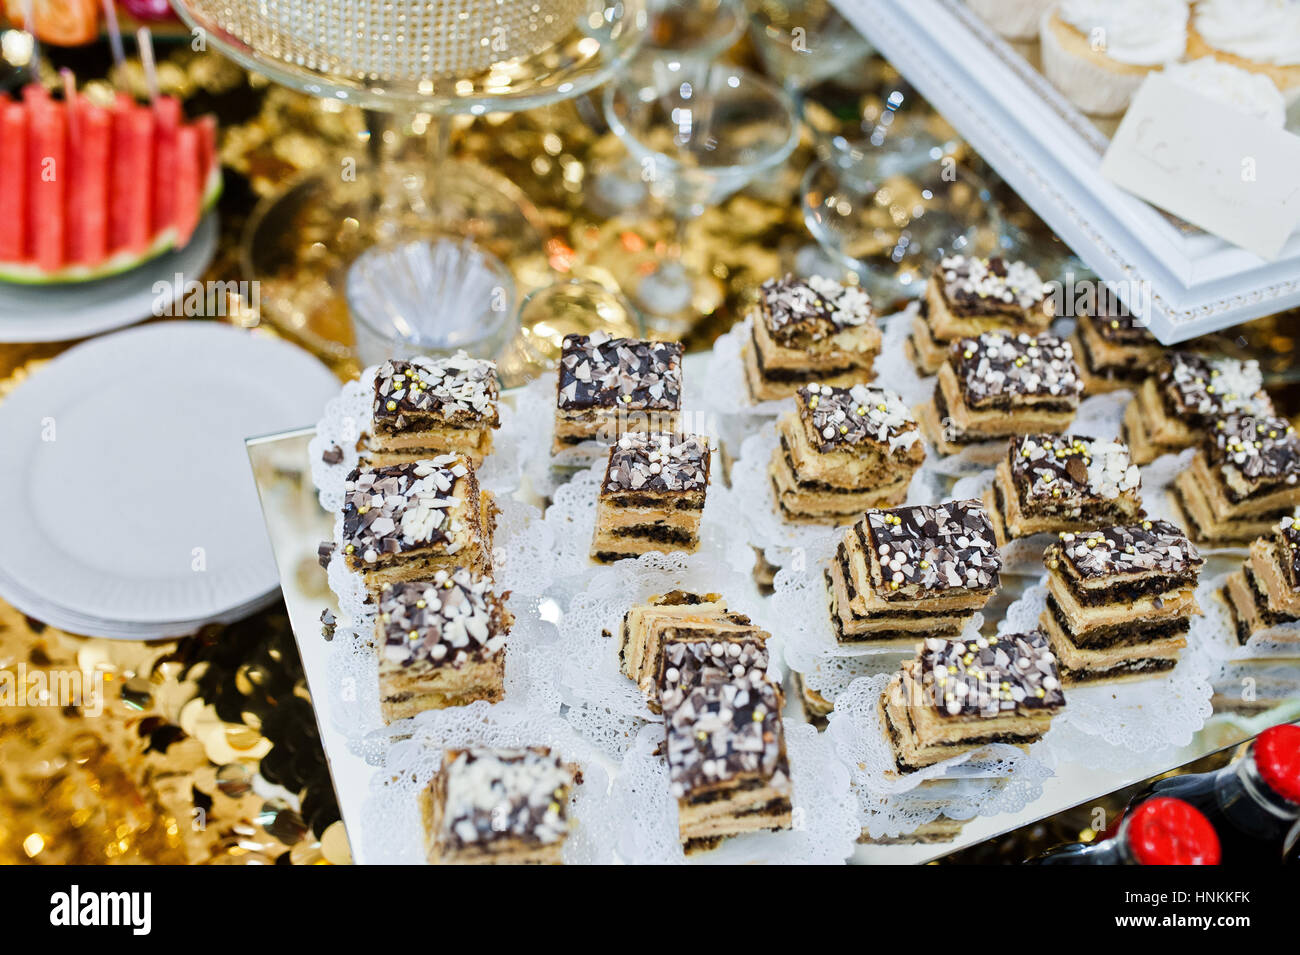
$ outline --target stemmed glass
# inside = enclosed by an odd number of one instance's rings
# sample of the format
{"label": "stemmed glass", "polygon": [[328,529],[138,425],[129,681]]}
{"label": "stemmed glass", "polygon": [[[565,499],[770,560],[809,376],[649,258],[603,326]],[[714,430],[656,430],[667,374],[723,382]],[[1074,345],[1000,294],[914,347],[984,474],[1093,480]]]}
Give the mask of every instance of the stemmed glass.
{"label": "stemmed glass", "polygon": [[693,64],[684,59],[647,51],[635,57],[624,74],[606,87],[604,105],[607,122],[635,160],[652,195],[663,204],[675,220],[676,236],[672,254],[641,280],[633,294],[653,329],[681,333],[695,318],[690,306],[703,275],[681,257],[687,223],[785,161],[797,143],[798,125],[793,102],[785,91],[744,69],[724,63]]}
{"label": "stemmed glass", "polygon": [[750,15],[750,31],[755,49],[767,75],[779,77],[788,89],[798,91],[852,67],[857,72],[855,63],[871,53],[871,47],[856,29],[841,17],[828,0],[746,0],[746,7]]}

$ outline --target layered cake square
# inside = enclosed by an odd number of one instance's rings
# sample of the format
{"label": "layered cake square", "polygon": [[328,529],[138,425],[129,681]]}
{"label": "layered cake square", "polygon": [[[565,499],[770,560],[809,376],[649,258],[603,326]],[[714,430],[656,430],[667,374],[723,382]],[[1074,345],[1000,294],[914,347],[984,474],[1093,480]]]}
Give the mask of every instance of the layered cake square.
{"label": "layered cake square", "polygon": [[918,409],[918,418],[927,436],[941,454],[956,454],[971,445],[983,445],[1016,435],[1065,431],[1077,412],[1083,386],[1069,343],[1055,336],[987,332],[955,342],[944,365],[939,369],[933,399]]}
{"label": "layered cake square", "polygon": [[480,575],[490,575],[495,506],[490,493],[481,491],[469,459],[459,455],[442,455],[435,458],[386,467],[354,469],[345,480],[342,537],[343,554],[349,568],[361,574],[372,593],[387,583],[431,577],[437,570],[463,566]]}
{"label": "layered cake square", "polygon": [[998,742],[1025,747],[1040,739],[1050,728],[1052,719],[1066,704],[1057,665],[1046,635],[1037,630],[966,641],[929,637],[921,644],[916,658],[906,661],[887,686],[880,702],[881,722],[895,755],[897,769],[905,774]]}
{"label": "layered cake square", "polygon": [[881,335],[877,328],[869,296],[860,288],[818,276],[803,279],[790,276],[767,280],[760,289],[758,307],[750,322],[751,336],[743,348],[746,377],[751,397],[755,402],[788,397],[801,385],[813,381],[845,387],[872,379],[874,361],[881,349]]}
{"label": "layered cake square", "polygon": [[1037,533],[1084,529],[1133,521],[1142,515],[1140,468],[1132,463],[1127,446],[1117,441],[1107,441],[1081,435],[1034,434],[1012,439],[1007,455],[997,465],[993,484],[984,497],[1000,544]]}
{"label": "layered cake square", "polygon": [[1233,614],[1236,638],[1242,646],[1257,634],[1268,640],[1300,642],[1300,596],[1300,521],[1287,515],[1268,534],[1253,541],[1243,567],[1229,575],[1223,595]]}
{"label": "layered cake square", "polygon": [[1146,328],[1144,322],[1112,299],[1091,312],[1078,314],[1076,332],[1070,339],[1083,381],[1085,395],[1096,395],[1124,388],[1136,391],[1153,373],[1166,351]]}
{"label": "layered cake square", "polygon": [[1059,661],[1061,678],[1067,686],[1144,678],[1173,669],[1184,646],[1191,616],[1200,612],[1194,593],[1205,560],[1180,529],[1167,521],[1148,521],[1079,533],[1063,533],[1047,549],[1043,558],[1048,570],[1048,598],[1040,622]]}
{"label": "layered cake square", "polygon": [[619,652],[620,670],[638,685],[654,711],[658,712],[660,678],[664,671],[664,648],[671,641],[709,640],[727,651],[730,644],[764,644],[769,634],[755,626],[747,616],[730,610],[719,594],[697,594],[679,590],[651,597],[645,604],[632,607],[624,614],[619,633]]}
{"label": "layered cake square", "polygon": [[567,334],[563,340],[557,380],[557,402],[553,454],[575,460],[594,460],[599,452],[582,450],[581,445],[593,441],[608,448],[621,434],[631,431],[676,431],[681,408],[683,346],[679,343],[612,337],[598,330],[588,336]]}
{"label": "layered cake square", "polygon": [[495,362],[471,358],[462,351],[451,357],[438,359],[424,357],[386,361],[377,368],[371,402],[371,421],[363,459],[372,466],[384,466],[430,458],[443,454],[461,454],[470,459],[477,468],[491,450],[494,430],[500,427],[498,383]]}
{"label": "layered cake square", "polygon": [[838,643],[906,646],[927,635],[957,635],[976,612],[982,609],[998,586],[1001,563],[992,527],[982,504],[975,500],[872,510],[844,532],[826,572],[833,629]]}
{"label": "layered cake square", "polygon": [[1215,421],[1189,467],[1175,478],[1172,495],[1181,510],[1190,534],[1196,542],[1218,546],[1243,545],[1270,532],[1272,526],[1300,506],[1300,439],[1291,423],[1284,418],[1235,414]]}
{"label": "layered cake square", "polygon": [[757,679],[749,673],[722,681],[710,680],[688,688],[667,688],[661,693],[666,731],[665,749],[671,796],[677,800],[680,840],[687,854],[714,848],[726,838],[760,830],[787,829],[792,825],[792,787],[781,717],[783,702],[780,689],[764,677]]}
{"label": "layered cake square", "polygon": [[507,594],[495,594],[491,580],[462,567],[451,571],[439,570],[429,580],[400,582],[383,586],[378,597],[375,627],[381,707],[386,723],[408,718],[426,710],[466,705],[480,699],[496,702],[503,698],[506,640],[514,619],[506,605]]}
{"label": "layered cake square", "polygon": [[860,514],[868,508],[901,504],[905,499],[913,476],[924,460],[925,452],[918,425],[900,396],[888,389],[861,384],[846,388],[811,383],[795,391],[795,408],[777,421],[779,444],[768,467],[778,509],[790,521],[813,523],[835,523]]}
{"label": "layered cake square", "polygon": [[1262,387],[1262,374],[1256,361],[1207,356],[1188,352],[1170,352],[1157,363],[1156,374],[1146,379],[1126,408],[1123,421],[1124,439],[1131,449],[1136,463],[1143,466],[1165,453],[1175,453],[1198,444],[1205,433],[1219,418],[1235,414],[1265,417],[1274,415],[1272,401]]}
{"label": "layered cake square", "polygon": [[1036,334],[1046,331],[1052,320],[1053,310],[1048,296],[1052,288],[1043,282],[1034,269],[1021,261],[1008,261],[1000,257],[984,258],[956,255],[944,258],[935,268],[928,282],[922,310],[914,317],[908,343],[910,356],[923,374],[934,374],[943,363],[953,342],[964,337],[974,337],[986,331],[998,330]]}
{"label": "layered cake square", "polygon": [[707,439],[694,435],[653,432],[632,432],[621,435],[612,446],[597,502],[596,522],[591,551],[593,560],[608,562],[649,552],[696,551],[710,473],[711,454]]}
{"label": "layered cake square", "polygon": [[563,847],[571,828],[568,803],[573,789],[583,781],[577,766],[565,762],[545,746],[515,749],[480,747],[445,750],[440,768],[420,798],[428,862],[435,864],[561,864]]}

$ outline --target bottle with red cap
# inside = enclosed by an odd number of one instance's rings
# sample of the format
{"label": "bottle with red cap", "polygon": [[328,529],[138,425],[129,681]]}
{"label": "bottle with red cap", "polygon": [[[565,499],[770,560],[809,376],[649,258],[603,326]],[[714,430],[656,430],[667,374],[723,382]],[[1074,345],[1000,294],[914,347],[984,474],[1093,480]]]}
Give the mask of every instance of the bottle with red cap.
{"label": "bottle with red cap", "polygon": [[1134,804],[1155,796],[1175,797],[1192,805],[1208,818],[1220,837],[1224,865],[1276,865],[1296,855],[1293,844],[1300,821],[1300,725],[1280,725],[1261,732],[1239,760],[1214,772],[1170,777],[1156,781],[1134,799]]}
{"label": "bottle with red cap", "polygon": [[1220,860],[1220,845],[1213,826],[1196,808],[1178,799],[1158,796],[1143,803],[1125,817],[1114,837],[1100,842],[1068,845],[1047,852],[1028,862],[1037,865],[1218,865]]}

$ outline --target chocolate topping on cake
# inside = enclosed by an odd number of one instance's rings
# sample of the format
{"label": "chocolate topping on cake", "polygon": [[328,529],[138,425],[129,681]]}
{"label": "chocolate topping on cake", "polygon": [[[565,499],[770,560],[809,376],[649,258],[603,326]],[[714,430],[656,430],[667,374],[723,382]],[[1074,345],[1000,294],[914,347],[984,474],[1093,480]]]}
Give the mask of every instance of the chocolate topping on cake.
{"label": "chocolate topping on cake", "polygon": [[611,450],[604,481],[605,490],[611,492],[634,490],[677,492],[703,490],[707,485],[709,476],[710,450],[706,439],[699,436],[661,432],[631,432],[623,434]]}
{"label": "chocolate topping on cake", "polygon": [[373,415],[397,431],[405,428],[407,415],[436,413],[452,423],[483,422],[493,426],[498,422],[496,364],[491,361],[471,358],[461,350],[453,356],[439,359],[417,357],[410,360],[388,360],[379,366],[375,379]]}
{"label": "chocolate topping on cake", "polygon": [[1020,261],[1008,262],[999,256],[987,259],[959,255],[943,258],[936,271],[943,287],[945,298],[952,312],[963,315],[986,314],[1033,308],[1042,304],[1050,288],[1042,280],[1033,268]]}
{"label": "chocolate topping on cake", "polygon": [[1113,500],[1123,493],[1140,488],[1141,475],[1138,466],[1132,463],[1128,447],[1117,441],[1105,441],[1081,435],[1060,435],[1036,434],[1014,438],[1008,455],[1012,477],[1024,500],[1052,500],[1058,502],[1078,498]]}
{"label": "chocolate topping on cake", "polygon": [[1035,336],[1002,332],[985,332],[978,337],[961,339],[952,345],[949,358],[967,404],[975,408],[1002,398],[1033,397],[1054,397],[1076,405],[1083,386],[1070,344],[1061,338],[1048,334]]}
{"label": "chocolate topping on cake", "polygon": [[574,780],[573,772],[545,746],[525,749],[499,749],[477,748],[448,752],[444,755],[445,795],[442,822],[443,839],[454,846],[462,847],[506,840],[518,840],[532,844],[552,844],[565,838],[569,830],[568,807],[569,792]]}
{"label": "chocolate topping on cake", "polygon": [[680,799],[702,789],[732,782],[742,776],[759,777],[775,788],[789,791],[790,785],[780,713],[781,701],[779,691],[764,678],[756,680],[747,675],[724,682],[707,682],[679,696],[669,693],[663,702],[667,736],[666,751],[672,796]]}
{"label": "chocolate topping on cake", "polygon": [[866,529],[865,543],[876,556],[878,564],[871,562],[873,584],[879,596],[888,599],[911,599],[923,594],[953,589],[986,590],[997,586],[1001,562],[987,513],[978,500],[944,502],[938,505],[913,505],[884,510],[869,510],[858,526]]}
{"label": "chocolate topping on cake", "polygon": [[802,279],[788,275],[780,279],[769,279],[761,286],[762,312],[769,332],[776,341],[788,345],[796,341],[817,341],[849,328],[865,325],[871,321],[873,313],[869,296],[858,286],[845,286],[831,279],[819,276]]}
{"label": "chocolate topping on cake", "polygon": [[938,713],[952,717],[965,716],[995,717],[1018,709],[1060,708],[1065,702],[1056,662],[1045,633],[1035,630],[1027,633],[1009,634],[969,641],[926,638],[921,655],[923,686]]}
{"label": "chocolate topping on cake", "polygon": [[1119,302],[1108,301],[1099,314],[1090,315],[1088,319],[1100,337],[1108,342],[1119,345],[1143,345],[1158,344],[1147,328],[1144,320],[1127,311],[1121,312],[1117,310]]}
{"label": "chocolate topping on cake", "polygon": [[762,640],[734,640],[722,641],[692,640],[669,640],[664,645],[660,696],[664,706],[676,706],[687,692],[706,684],[726,682],[748,676],[753,682],[761,682],[765,677],[769,662],[768,652]]}
{"label": "chocolate topping on cake", "polygon": [[441,665],[460,666],[471,659],[481,660],[492,656],[505,647],[506,635],[503,631],[503,605],[507,594],[495,596],[490,579],[474,576],[467,568],[457,568],[452,572],[440,569],[430,581],[404,582],[385,586],[378,600],[379,628],[385,639],[380,651],[386,660],[406,667],[421,661]]}
{"label": "chocolate topping on cake", "polygon": [[847,388],[811,384],[797,389],[796,401],[800,417],[811,426],[808,431],[812,444],[822,453],[862,444],[869,441],[887,446],[890,452],[907,449],[920,440],[917,424],[901,397],[893,391],[876,386],[860,384]]}
{"label": "chocolate topping on cake", "polygon": [[1194,545],[1177,526],[1162,520],[1147,521],[1138,524],[1114,526],[1098,530],[1078,533],[1061,532],[1058,541],[1048,546],[1044,559],[1050,568],[1058,561],[1066,561],[1080,577],[1094,579],[1121,575],[1157,573],[1166,577],[1181,578],[1198,572],[1205,562]]}
{"label": "chocolate topping on cake", "polygon": [[1300,476],[1300,437],[1287,419],[1265,416],[1231,415],[1217,421],[1207,440],[1207,448],[1212,459],[1222,466],[1233,466],[1252,484],[1296,484]]}
{"label": "chocolate topping on cake", "polygon": [[461,501],[453,491],[456,482],[472,473],[467,460],[458,455],[443,455],[432,459],[373,469],[353,469],[344,484],[343,539],[345,553],[358,555],[368,563],[375,563],[381,554],[395,554],[451,540],[458,530],[448,512]]}
{"label": "chocolate topping on cake", "polygon": [[1226,415],[1235,412],[1258,415],[1270,415],[1274,412],[1271,399],[1262,389],[1262,375],[1257,362],[1253,360],[1244,361],[1226,357],[1211,358],[1190,352],[1174,352],[1167,355],[1162,363],[1159,378],[1176,411],[1191,415],[1208,416]]}
{"label": "chocolate topping on cake", "polygon": [[606,408],[610,409],[675,411],[679,409],[682,384],[681,366],[683,347],[680,343],[611,338],[607,333],[596,331],[589,336],[567,335],[563,340],[558,379],[558,408],[565,409]]}

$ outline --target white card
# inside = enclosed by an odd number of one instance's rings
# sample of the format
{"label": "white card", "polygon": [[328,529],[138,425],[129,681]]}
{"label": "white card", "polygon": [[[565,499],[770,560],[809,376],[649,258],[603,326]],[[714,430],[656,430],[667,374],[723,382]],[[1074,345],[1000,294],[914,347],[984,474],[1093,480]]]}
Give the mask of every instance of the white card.
{"label": "white card", "polygon": [[1192,91],[1163,76],[1153,74],[1144,81],[1121,123],[1101,164],[1102,175],[1129,191],[1188,222],[1272,261],[1300,222],[1300,138]]}

